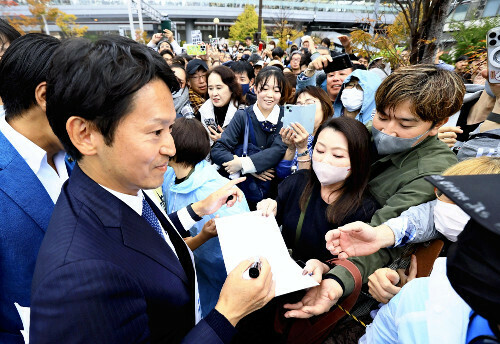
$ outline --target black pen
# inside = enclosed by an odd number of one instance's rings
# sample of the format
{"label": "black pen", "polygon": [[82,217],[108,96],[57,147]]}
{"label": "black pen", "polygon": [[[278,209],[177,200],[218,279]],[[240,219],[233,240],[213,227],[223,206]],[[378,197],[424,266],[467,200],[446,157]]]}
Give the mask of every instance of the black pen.
{"label": "black pen", "polygon": [[261,268],[261,264],[260,259],[258,259],[253,262],[248,269],[244,271],[243,276],[242,276],[244,279],[257,278],[259,277]]}

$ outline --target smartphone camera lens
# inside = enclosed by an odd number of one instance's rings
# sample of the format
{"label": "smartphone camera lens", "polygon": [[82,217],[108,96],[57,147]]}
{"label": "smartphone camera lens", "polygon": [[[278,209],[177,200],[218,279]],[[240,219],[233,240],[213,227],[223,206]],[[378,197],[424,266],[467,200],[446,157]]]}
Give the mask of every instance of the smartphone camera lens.
{"label": "smartphone camera lens", "polygon": [[490,40],[489,44],[490,46],[498,44],[497,43],[497,41],[495,40]]}
{"label": "smartphone camera lens", "polygon": [[500,65],[500,50],[498,50],[495,52],[494,53],[492,57],[492,60],[498,65]]}
{"label": "smartphone camera lens", "polygon": [[491,32],[489,35],[490,38],[495,38],[496,36],[496,32]]}

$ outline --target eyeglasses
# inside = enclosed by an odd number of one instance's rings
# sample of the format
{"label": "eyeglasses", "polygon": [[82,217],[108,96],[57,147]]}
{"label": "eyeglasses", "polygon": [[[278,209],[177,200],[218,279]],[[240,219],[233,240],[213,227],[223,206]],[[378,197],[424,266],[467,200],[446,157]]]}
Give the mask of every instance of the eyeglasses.
{"label": "eyeglasses", "polygon": [[199,80],[206,79],[206,74],[201,74],[203,75],[198,75],[190,76],[190,79]]}
{"label": "eyeglasses", "polygon": [[296,102],[296,105],[311,105],[316,103],[314,99],[310,98],[308,99],[307,99],[303,102]]}

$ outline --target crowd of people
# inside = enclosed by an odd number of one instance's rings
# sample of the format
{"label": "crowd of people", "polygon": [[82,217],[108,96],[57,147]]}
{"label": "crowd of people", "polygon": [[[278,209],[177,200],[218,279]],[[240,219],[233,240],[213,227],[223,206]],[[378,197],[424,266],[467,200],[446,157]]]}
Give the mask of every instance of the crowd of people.
{"label": "crowd of people", "polygon": [[[348,36],[342,36],[343,53],[333,49],[327,37],[317,44],[307,35],[284,51],[273,40],[208,46],[206,55],[188,56],[168,30],[155,34],[147,45],[120,36],[104,36],[93,42],[79,37],[61,41],[39,32],[21,35],[0,18],[0,150],[0,343],[24,343],[23,335],[33,343],[365,343],[500,343],[500,276],[499,263],[500,220],[496,206],[500,184],[500,84],[476,83],[477,75],[467,75],[467,57],[459,57],[454,68],[436,58],[435,64],[391,66],[385,60],[353,55]],[[228,274],[225,267],[214,219],[255,210],[275,217],[290,255],[320,285],[276,298],[271,268],[264,256],[259,277],[245,280],[241,275],[254,262],[249,257]],[[285,105],[316,105],[312,132],[296,121],[284,127]],[[25,328],[15,304],[30,308],[30,329]],[[340,60],[346,65],[331,69]],[[487,81],[487,70],[478,72]]]}

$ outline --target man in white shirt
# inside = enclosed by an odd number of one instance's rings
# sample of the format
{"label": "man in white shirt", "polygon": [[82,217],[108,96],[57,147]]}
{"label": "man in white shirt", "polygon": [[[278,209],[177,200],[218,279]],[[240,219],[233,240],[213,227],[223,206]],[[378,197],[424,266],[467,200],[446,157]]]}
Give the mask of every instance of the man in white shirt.
{"label": "man in white shirt", "polygon": [[13,302],[29,308],[31,283],[37,255],[62,185],[69,176],[62,145],[53,132],[46,117],[46,76],[53,53],[60,43],[56,38],[41,34],[29,34],[15,40],[6,51],[0,62],[0,97],[4,100],[5,116],[0,116],[0,219],[0,327],[0,343],[23,343],[20,331],[23,327]]}

